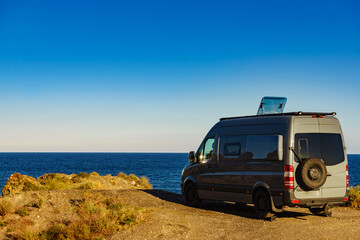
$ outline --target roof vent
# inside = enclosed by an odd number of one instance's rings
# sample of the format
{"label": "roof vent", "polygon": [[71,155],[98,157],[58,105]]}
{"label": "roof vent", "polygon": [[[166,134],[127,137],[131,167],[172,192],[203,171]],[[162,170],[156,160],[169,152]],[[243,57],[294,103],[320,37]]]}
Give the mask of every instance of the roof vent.
{"label": "roof vent", "polygon": [[283,113],[283,112],[287,99],[286,97],[271,97],[267,96],[262,98],[257,114],[258,115],[275,114],[279,113]]}

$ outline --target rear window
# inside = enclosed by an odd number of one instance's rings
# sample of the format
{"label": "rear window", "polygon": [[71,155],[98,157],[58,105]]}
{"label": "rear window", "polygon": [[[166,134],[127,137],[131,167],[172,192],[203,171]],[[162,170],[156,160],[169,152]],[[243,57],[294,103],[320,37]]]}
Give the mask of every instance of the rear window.
{"label": "rear window", "polygon": [[325,165],[330,166],[335,165],[344,161],[344,151],[341,136],[340,134],[320,133],[303,133],[295,135],[295,150],[302,159],[307,158],[318,158],[323,159]]}

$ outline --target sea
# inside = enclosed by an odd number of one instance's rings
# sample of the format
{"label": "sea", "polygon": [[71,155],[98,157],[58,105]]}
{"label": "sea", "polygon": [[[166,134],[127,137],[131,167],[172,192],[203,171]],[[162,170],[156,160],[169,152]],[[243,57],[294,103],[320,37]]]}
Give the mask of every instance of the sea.
{"label": "sea", "polygon": [[[181,192],[180,186],[182,169],[188,162],[188,153],[0,153],[0,185],[1,190],[12,173],[19,173],[34,177],[36,178],[46,173],[62,173],[69,174],[83,172],[89,173],[96,172],[103,176],[109,174],[116,176],[120,171],[130,175],[132,173],[138,176],[146,176],[155,189],[159,189],[177,193]],[[349,180],[350,186],[360,185],[360,154],[348,154],[349,176]]]}

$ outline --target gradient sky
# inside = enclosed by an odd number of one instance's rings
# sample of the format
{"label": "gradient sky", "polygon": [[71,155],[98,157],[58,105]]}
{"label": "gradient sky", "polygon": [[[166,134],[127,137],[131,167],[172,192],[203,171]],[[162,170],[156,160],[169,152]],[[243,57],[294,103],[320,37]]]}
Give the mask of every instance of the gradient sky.
{"label": "gradient sky", "polygon": [[335,111],[342,125],[349,153],[360,153],[360,1],[154,1],[0,1],[0,152],[52,151],[147,152],[186,152],[196,149],[209,129],[223,116],[255,115],[262,96],[286,96],[288,100],[285,111]]}

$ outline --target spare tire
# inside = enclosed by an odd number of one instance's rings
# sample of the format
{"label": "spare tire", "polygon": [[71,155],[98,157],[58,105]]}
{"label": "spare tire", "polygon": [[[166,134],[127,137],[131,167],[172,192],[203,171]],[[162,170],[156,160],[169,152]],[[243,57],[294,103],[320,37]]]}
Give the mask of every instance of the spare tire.
{"label": "spare tire", "polygon": [[326,167],[324,163],[321,159],[315,158],[310,158],[304,160],[298,165],[296,173],[296,179],[298,183],[303,190],[308,191],[320,188],[326,181],[327,177],[327,172]]}

